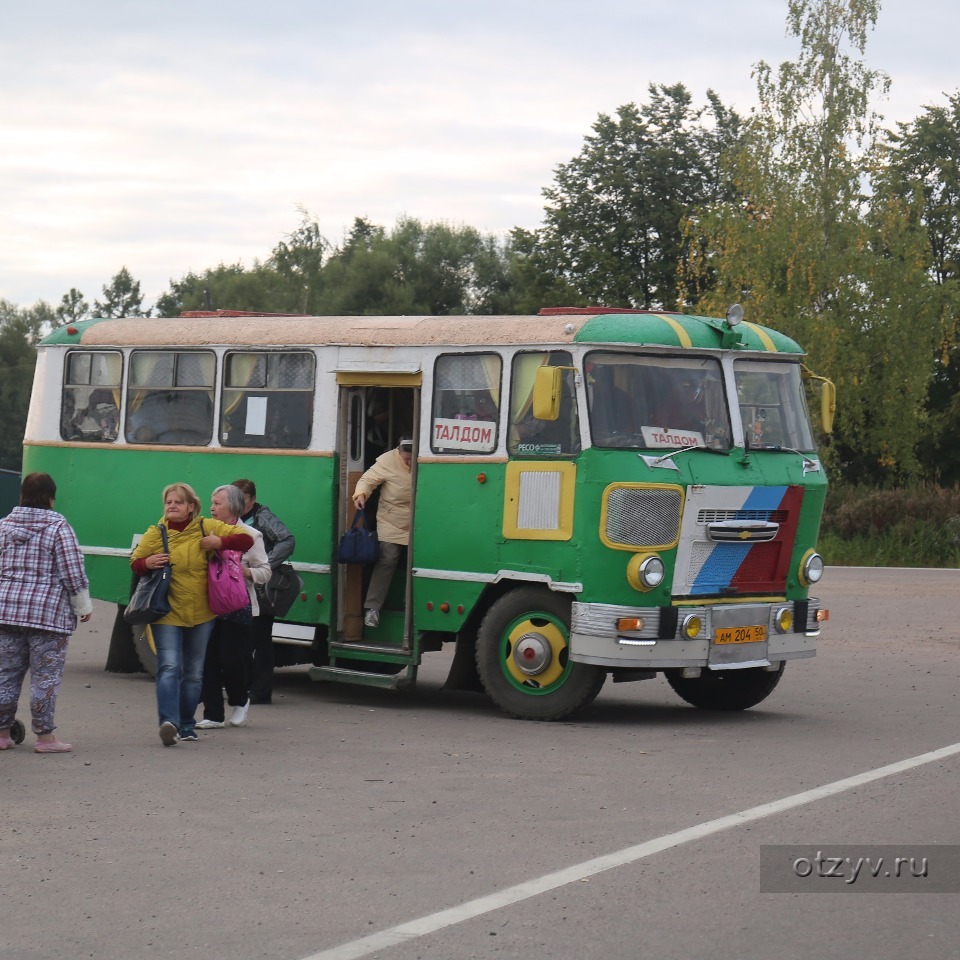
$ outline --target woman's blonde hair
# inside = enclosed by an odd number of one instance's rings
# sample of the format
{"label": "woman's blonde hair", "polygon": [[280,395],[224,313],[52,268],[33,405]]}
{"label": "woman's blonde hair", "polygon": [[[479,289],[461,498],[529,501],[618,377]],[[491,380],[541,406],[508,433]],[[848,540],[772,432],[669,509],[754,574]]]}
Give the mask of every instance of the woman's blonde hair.
{"label": "woman's blonde hair", "polygon": [[191,514],[191,519],[199,514],[201,510],[201,503],[192,487],[186,483],[176,482],[165,487],[162,494],[162,501],[164,505],[169,493],[176,493],[181,499],[192,507]]}

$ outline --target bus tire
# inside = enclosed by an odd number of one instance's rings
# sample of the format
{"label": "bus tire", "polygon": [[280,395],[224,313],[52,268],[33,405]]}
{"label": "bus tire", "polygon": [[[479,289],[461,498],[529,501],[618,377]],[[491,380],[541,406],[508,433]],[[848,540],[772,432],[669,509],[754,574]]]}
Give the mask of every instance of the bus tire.
{"label": "bus tire", "polygon": [[739,711],[751,708],[766,699],[774,690],[782,677],[785,664],[781,662],[778,671],[768,671],[761,668],[751,668],[742,670],[704,671],[699,678],[683,678],[680,671],[666,671],[666,678],[673,690],[686,702],[701,709],[720,711]]}
{"label": "bus tire", "polygon": [[148,624],[133,627],[134,646],[144,671],[152,677],[156,677],[157,671],[157,656],[150,625]]}
{"label": "bus tire", "polygon": [[522,587],[507,593],[494,602],[481,621],[476,644],[476,665],[484,689],[493,702],[507,715],[519,719],[550,721],[563,719],[584,708],[596,698],[606,678],[603,668],[569,661],[569,631],[571,603],[570,597],[538,587]]}

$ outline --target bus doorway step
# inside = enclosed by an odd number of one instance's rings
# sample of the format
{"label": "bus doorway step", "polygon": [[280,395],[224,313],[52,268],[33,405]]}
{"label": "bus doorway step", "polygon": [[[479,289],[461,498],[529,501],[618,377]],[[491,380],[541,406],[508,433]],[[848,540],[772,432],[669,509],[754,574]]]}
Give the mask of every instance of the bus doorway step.
{"label": "bus doorway step", "polygon": [[415,682],[417,669],[416,665],[409,665],[401,675],[391,675],[331,666],[311,667],[308,672],[311,679],[317,681],[336,682],[372,686],[389,689],[402,689],[412,686]]}

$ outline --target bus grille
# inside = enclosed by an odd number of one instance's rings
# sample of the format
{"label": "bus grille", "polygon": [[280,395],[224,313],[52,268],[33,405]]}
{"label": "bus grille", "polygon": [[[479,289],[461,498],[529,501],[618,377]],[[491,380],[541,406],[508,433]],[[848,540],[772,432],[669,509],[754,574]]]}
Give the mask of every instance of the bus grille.
{"label": "bus grille", "polygon": [[733,520],[740,520],[763,521],[781,523],[785,523],[788,515],[786,510],[780,509],[776,510],[762,509],[700,509],[697,516],[699,523],[705,525],[718,522]]}
{"label": "bus grille", "polygon": [[608,492],[605,531],[607,540],[615,544],[630,547],[649,547],[673,544],[678,536],[681,502],[681,494],[679,490],[656,488],[616,487]]}

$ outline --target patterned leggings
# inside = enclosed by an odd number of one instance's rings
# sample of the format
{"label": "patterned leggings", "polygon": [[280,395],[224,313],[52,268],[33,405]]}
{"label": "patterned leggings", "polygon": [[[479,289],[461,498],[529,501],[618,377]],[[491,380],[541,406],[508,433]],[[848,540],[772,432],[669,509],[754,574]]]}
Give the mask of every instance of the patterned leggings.
{"label": "patterned leggings", "polygon": [[63,674],[69,635],[56,634],[31,628],[0,624],[0,729],[8,729],[14,721],[23,681],[29,666],[31,675],[30,702],[33,732],[38,735],[50,733],[55,729],[54,714],[57,695]]}

